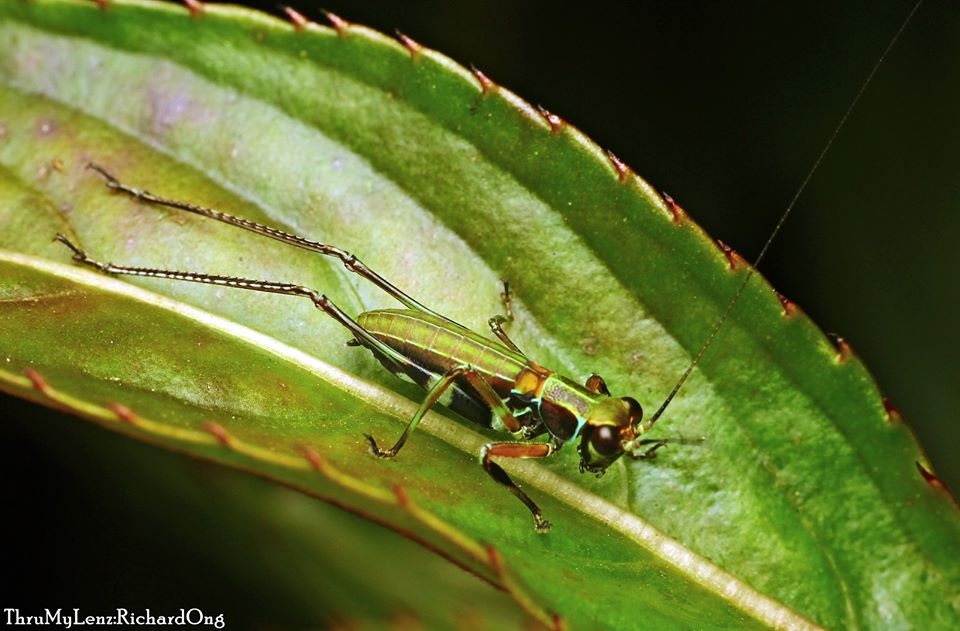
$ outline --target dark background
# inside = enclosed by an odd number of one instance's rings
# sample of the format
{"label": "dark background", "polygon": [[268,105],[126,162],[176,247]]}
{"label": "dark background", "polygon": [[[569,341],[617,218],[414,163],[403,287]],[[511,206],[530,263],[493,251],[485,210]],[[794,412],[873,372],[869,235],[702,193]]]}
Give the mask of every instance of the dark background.
{"label": "dark background", "polygon": [[[657,188],[669,192],[713,235],[753,258],[863,80],[913,2],[634,2],[630,3],[460,2],[403,2],[324,0],[324,6],[346,19],[390,33],[396,27],[423,44],[478,68],[531,102],[550,109],[617,154]],[[761,267],[762,273],[827,331],[839,332],[849,341],[917,433],[939,474],[955,489],[960,487],[960,467],[955,453],[960,442],[960,348],[954,328],[959,306],[960,156],[960,10],[953,0],[928,0],[887,60]],[[6,595],[62,594],[82,603],[95,602],[108,584],[107,606],[116,607],[118,594],[182,607],[185,594],[204,591],[204,607],[255,599],[224,574],[203,575],[194,584],[181,580],[195,560],[189,546],[151,547],[150,522],[191,518],[173,493],[137,502],[115,482],[120,472],[84,459],[126,442],[41,409],[5,398],[2,404],[7,423],[0,446],[6,515],[18,514],[2,558]],[[117,577],[116,565],[133,554],[142,561]],[[57,572],[62,562],[85,570],[81,574]],[[319,10],[304,4],[296,8],[319,21]],[[54,441],[68,432],[70,449]],[[276,4],[264,1],[263,9],[276,13]],[[137,505],[150,506],[148,514],[134,512]],[[142,566],[160,568],[143,575]]]}
{"label": "dark background", "polygon": [[[914,0],[825,2],[523,2],[510,0],[391,2],[368,0],[325,0],[322,6],[349,21],[392,33],[395,29],[465,65],[472,64],[525,99],[553,111],[623,159],[654,186],[671,194],[706,230],[752,260],[874,64],[914,4]],[[878,73],[760,268],[779,291],[800,305],[823,330],[842,335],[871,370],[884,393],[916,431],[941,476],[957,489],[960,479],[960,342],[951,329],[960,310],[960,121],[960,6],[949,0],[926,1]],[[306,16],[326,24],[318,8],[297,6]],[[248,3],[277,14],[276,2]]]}

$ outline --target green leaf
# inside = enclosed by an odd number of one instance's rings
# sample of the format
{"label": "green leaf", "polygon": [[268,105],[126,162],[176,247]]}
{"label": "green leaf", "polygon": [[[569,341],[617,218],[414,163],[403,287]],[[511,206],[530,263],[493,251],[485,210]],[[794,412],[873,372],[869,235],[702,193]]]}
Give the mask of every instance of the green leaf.
{"label": "green leaf", "polygon": [[[344,347],[348,335],[302,300],[155,280],[121,281],[76,268],[51,235],[67,232],[98,258],[130,264],[252,276],[318,287],[351,314],[393,304],[335,264],[222,225],[113,196],[84,164],[95,159],[131,185],[223,210],[345,247],[426,305],[479,330],[498,309],[498,278],[509,278],[517,298],[511,335],[533,359],[577,379],[598,371],[614,389],[655,409],[716,321],[746,269],[628,170],[622,178],[602,151],[569,125],[549,119],[497,85],[484,88],[474,75],[431,50],[408,51],[391,39],[359,27],[294,29],[261,13],[211,6],[196,20],[179,7],[143,2],[114,4],[105,12],[85,3],[47,0],[0,5],[0,167],[0,317],[5,389],[81,414],[136,438],[240,468],[352,508],[409,534],[509,592],[532,616],[548,624],[556,611],[573,627],[630,627],[641,610],[648,626],[803,626],[807,619],[828,627],[956,625],[960,521],[948,497],[918,476],[913,462],[925,459],[906,428],[887,415],[873,381],[857,359],[838,352],[802,313],[784,308],[766,283],[755,277],[729,323],[662,422],[664,434],[707,437],[704,444],[668,450],[654,462],[621,462],[602,481],[576,474],[576,454],[567,449],[546,465],[508,464],[556,525],[550,535],[537,537],[522,506],[487,479],[474,460],[485,437],[464,421],[432,413],[395,462],[369,458],[360,433],[396,436],[421,394],[381,371],[368,353]],[[492,542],[504,559],[500,567],[478,541]],[[318,473],[303,454],[304,445],[324,460]]]}
{"label": "green leaf", "polygon": [[[130,611],[141,612],[148,607],[156,616],[176,612],[188,602],[209,615],[222,614],[227,628],[323,628],[380,629],[418,622],[425,628],[455,628],[465,619],[476,629],[521,628],[527,615],[504,594],[398,534],[312,498],[246,474],[143,445],[47,409],[31,415],[26,402],[15,402],[5,409],[11,422],[5,426],[2,462],[9,480],[22,477],[23,469],[70,471],[72,476],[50,476],[25,488],[44,495],[42,504],[22,493],[31,518],[11,522],[8,532],[22,541],[34,541],[31,519],[41,521],[45,536],[41,550],[21,547],[24,562],[17,566],[8,555],[5,567],[10,577],[51,558],[70,558],[72,567],[85,567],[81,582],[73,572],[44,573],[43,578],[22,579],[5,592],[9,601],[21,604],[41,590],[50,602],[69,602],[85,613],[110,612],[120,603]],[[70,536],[84,540],[80,551],[54,537],[49,523],[70,514]],[[8,507],[17,500],[17,491],[4,493]],[[116,586],[118,573],[123,575],[123,586]]]}

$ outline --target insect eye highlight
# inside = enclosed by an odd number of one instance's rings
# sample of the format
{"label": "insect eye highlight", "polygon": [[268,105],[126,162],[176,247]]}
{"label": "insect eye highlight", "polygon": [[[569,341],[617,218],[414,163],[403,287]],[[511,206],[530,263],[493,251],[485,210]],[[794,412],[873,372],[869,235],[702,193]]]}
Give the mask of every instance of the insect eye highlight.
{"label": "insect eye highlight", "polygon": [[614,426],[608,425],[602,425],[594,429],[590,437],[590,444],[597,453],[604,456],[611,456],[622,452],[620,437],[619,432]]}

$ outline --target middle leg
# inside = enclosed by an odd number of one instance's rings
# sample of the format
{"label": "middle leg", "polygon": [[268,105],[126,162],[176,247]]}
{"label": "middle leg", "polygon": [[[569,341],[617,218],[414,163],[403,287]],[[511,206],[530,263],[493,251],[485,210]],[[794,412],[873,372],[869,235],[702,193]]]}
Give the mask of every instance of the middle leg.
{"label": "middle leg", "polygon": [[523,427],[499,397],[491,385],[475,369],[465,365],[459,365],[451,368],[438,379],[428,391],[427,395],[393,447],[385,450],[380,448],[372,435],[364,434],[370,445],[371,453],[380,458],[390,459],[395,456],[430,408],[438,402],[446,391],[461,377],[467,381],[486,406],[490,408],[492,416],[498,421],[501,427],[496,428],[513,433],[521,431]]}
{"label": "middle leg", "polygon": [[512,341],[504,330],[502,325],[513,321],[512,304],[512,294],[507,280],[503,280],[503,290],[500,295],[504,309],[504,315],[498,315],[491,317],[488,321],[488,325],[495,336],[509,348],[522,355],[524,355],[517,345]]}

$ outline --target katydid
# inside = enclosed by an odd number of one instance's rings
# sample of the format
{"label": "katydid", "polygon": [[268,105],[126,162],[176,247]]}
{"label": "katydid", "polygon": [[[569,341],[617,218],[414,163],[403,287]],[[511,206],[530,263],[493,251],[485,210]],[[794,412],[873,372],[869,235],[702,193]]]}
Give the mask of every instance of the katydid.
{"label": "katydid", "polygon": [[101,175],[109,188],[147,203],[174,208],[208,217],[304,249],[339,259],[346,269],[366,279],[397,300],[405,308],[369,311],[353,319],[317,290],[294,284],[182,271],[116,265],[95,260],[61,234],[56,238],[72,250],[74,260],[108,274],[156,277],[304,297],[347,329],[352,336],[350,344],[366,347],[385,368],[427,390],[425,398],[391,448],[383,449],[371,435],[365,435],[372,454],[382,459],[396,456],[428,410],[438,402],[480,425],[511,435],[512,440],[486,443],[478,454],[483,469],[529,508],[538,532],[547,532],[551,526],[535,503],[493,459],[498,458],[547,458],[565,445],[577,443],[581,471],[600,475],[623,455],[637,459],[650,459],[672,439],[647,437],[703,356],[730,315],[752,275],[876,71],[917,9],[917,3],[880,57],[808,173],[714,327],[663,402],[650,418],[644,419],[642,407],[633,397],[612,397],[603,379],[594,373],[582,384],[541,366],[527,357],[510,338],[502,325],[512,320],[509,285],[504,281],[502,297],[505,315],[492,316],[488,322],[495,339],[485,337],[426,307],[342,249],[195,204],[169,199],[126,185],[101,166],[92,163],[88,166]]}
{"label": "katydid", "polygon": [[[74,252],[74,260],[108,274],[157,277],[305,297],[351,332],[351,344],[366,347],[390,371],[423,387],[427,395],[393,446],[384,450],[371,435],[366,435],[371,453],[380,458],[394,458],[428,410],[437,402],[482,425],[512,435],[513,440],[487,443],[480,452],[480,462],[489,475],[521,500],[531,510],[537,531],[546,533],[551,527],[538,506],[493,459],[498,458],[544,458],[579,438],[580,469],[601,475],[618,457],[651,458],[669,440],[645,438],[665,408],[646,421],[639,403],[631,397],[611,397],[603,378],[593,374],[581,385],[526,358],[502,327],[509,319],[511,293],[507,282],[501,295],[506,315],[493,316],[488,323],[496,339],[484,337],[422,305],[344,250],[291,234],[212,209],[161,197],[122,183],[100,165],[88,166],[103,176],[109,188],[148,203],[175,208],[212,218],[295,246],[339,259],[347,269],[365,278],[400,302],[404,308],[363,312],[354,321],[321,292],[296,284],[170,270],[123,266],[96,261],[61,234],[57,238]],[[531,440],[546,435],[545,442]]]}

